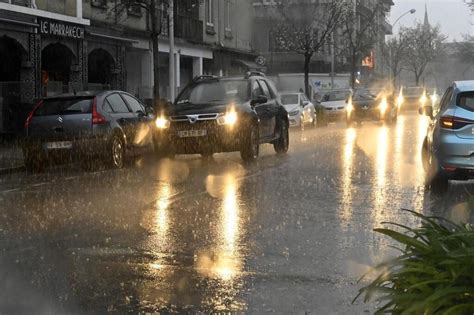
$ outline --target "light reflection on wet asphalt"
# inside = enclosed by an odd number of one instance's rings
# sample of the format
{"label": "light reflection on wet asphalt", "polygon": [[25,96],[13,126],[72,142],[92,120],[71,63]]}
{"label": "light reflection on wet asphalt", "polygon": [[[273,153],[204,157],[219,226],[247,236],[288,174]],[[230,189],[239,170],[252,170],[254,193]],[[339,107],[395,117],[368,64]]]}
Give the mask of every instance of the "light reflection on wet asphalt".
{"label": "light reflection on wet asphalt", "polygon": [[140,312],[227,311],[293,313],[312,312],[316,314],[331,313],[350,314],[373,310],[374,305],[350,304],[358,289],[357,279],[370,266],[394,254],[388,248],[389,242],[371,231],[383,221],[394,221],[405,224],[417,224],[401,208],[461,219],[470,218],[467,202],[474,187],[471,183],[454,183],[445,197],[437,197],[425,192],[419,152],[427,125],[426,119],[407,113],[393,127],[371,122],[347,130],[343,124],[330,125],[327,129],[294,130],[291,134],[291,148],[288,156],[276,156],[268,145],[264,147],[259,161],[252,165],[243,165],[238,154],[218,154],[211,162],[192,156],[157,162],[150,157],[139,159],[134,167],[118,171],[106,170],[84,173],[73,166],[56,168],[44,174],[29,176],[22,174],[0,178],[1,219],[0,224],[0,288],[0,312],[44,313],[125,311]]}

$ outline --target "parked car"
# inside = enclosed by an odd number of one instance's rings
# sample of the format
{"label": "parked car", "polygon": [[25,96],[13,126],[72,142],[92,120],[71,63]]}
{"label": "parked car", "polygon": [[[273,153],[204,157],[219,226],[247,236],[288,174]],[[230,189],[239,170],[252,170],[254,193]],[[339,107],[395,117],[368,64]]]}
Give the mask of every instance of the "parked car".
{"label": "parked car", "polygon": [[322,92],[321,104],[324,108],[326,113],[326,117],[327,121],[332,122],[343,120],[345,117],[347,103],[348,99],[351,94],[352,90],[350,89],[339,89],[335,90],[330,90]]}
{"label": "parked car", "polygon": [[428,105],[419,109],[420,113],[429,117],[430,122],[422,148],[422,156],[423,166],[426,173],[427,182],[427,186],[432,189],[439,192],[445,191],[448,187],[449,180],[465,180],[474,179],[474,81],[456,81],[446,91],[441,99],[439,106],[434,106]]}
{"label": "parked car", "polygon": [[260,145],[266,143],[273,144],[276,153],[286,153],[289,145],[288,120],[288,113],[280,102],[277,91],[273,83],[260,73],[250,73],[244,77],[225,77],[203,76],[197,77],[181,92],[173,104],[169,104],[157,118],[154,136],[155,150],[159,156],[172,156],[176,154],[200,154],[204,156],[210,156],[214,153],[240,151],[241,156],[244,161],[251,161],[257,159]]}
{"label": "parked car", "polygon": [[312,102],[308,99],[304,93],[300,92],[280,92],[281,101],[283,105],[289,114],[289,119],[290,127],[304,127],[305,123],[315,127],[316,121],[316,111],[315,107]]}
{"label": "parked car", "polygon": [[153,115],[147,112],[145,107],[140,101],[130,94],[120,91],[102,91],[97,93],[84,92],[72,94],[66,94],[42,99],[30,113],[25,123],[25,138],[23,146],[24,160],[27,169],[31,171],[40,170],[50,161],[69,159],[74,159],[79,161],[85,166],[92,162],[97,158],[101,158],[115,168],[123,168],[126,154],[134,154],[134,149],[146,145],[143,141],[137,141],[137,137],[143,138],[143,132],[153,125]]}
{"label": "parked car", "polygon": [[383,121],[389,123],[397,122],[399,108],[393,94],[390,94],[387,89],[379,88],[359,88],[354,91],[349,98],[346,108],[346,122],[349,127],[355,122],[360,123],[365,120],[372,120]]}

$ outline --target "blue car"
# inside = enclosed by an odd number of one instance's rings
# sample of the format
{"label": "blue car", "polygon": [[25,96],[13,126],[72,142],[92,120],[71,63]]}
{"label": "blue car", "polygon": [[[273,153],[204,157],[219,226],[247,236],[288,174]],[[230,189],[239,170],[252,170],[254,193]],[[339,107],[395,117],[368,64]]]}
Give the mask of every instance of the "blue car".
{"label": "blue car", "polygon": [[419,109],[420,113],[429,117],[430,121],[427,134],[423,144],[422,153],[423,166],[426,172],[427,186],[434,191],[443,192],[448,189],[449,180],[465,180],[474,179],[474,81],[459,81],[453,83],[445,92],[438,106],[426,106]]}

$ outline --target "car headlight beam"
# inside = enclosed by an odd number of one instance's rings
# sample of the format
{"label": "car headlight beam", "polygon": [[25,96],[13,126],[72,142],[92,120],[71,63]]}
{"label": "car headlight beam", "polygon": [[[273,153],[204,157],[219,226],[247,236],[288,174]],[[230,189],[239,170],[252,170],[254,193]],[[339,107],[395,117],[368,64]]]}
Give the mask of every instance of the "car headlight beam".
{"label": "car headlight beam", "polygon": [[347,115],[349,115],[350,116],[352,112],[354,109],[354,108],[351,102],[350,101],[346,107],[346,109]]}
{"label": "car headlight beam", "polygon": [[238,119],[238,116],[236,112],[234,111],[230,111],[225,114],[219,117],[217,121],[219,125],[223,125],[232,126],[236,124]]}
{"label": "car headlight beam", "polygon": [[381,114],[381,115],[385,115],[386,111],[387,111],[388,105],[387,100],[384,98],[381,102],[379,106],[379,107]]}
{"label": "car headlight beam", "polygon": [[163,117],[159,117],[155,120],[155,124],[158,129],[165,129],[169,128],[170,124],[170,121],[167,119]]}

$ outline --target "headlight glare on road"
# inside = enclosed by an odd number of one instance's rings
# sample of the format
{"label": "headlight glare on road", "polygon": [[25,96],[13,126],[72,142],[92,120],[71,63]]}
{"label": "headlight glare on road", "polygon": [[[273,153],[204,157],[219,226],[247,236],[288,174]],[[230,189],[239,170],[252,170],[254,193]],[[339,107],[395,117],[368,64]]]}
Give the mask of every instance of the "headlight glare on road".
{"label": "headlight glare on road", "polygon": [[404,98],[402,94],[401,92],[397,99],[397,104],[398,108],[402,108],[401,107],[404,102]]}
{"label": "headlight glare on road", "polygon": [[379,106],[379,107],[381,114],[381,115],[385,115],[386,110],[387,112],[388,104],[386,98],[383,98]]}
{"label": "headlight glare on road", "polygon": [[299,110],[296,110],[289,112],[289,116],[297,116],[299,114]]}
{"label": "headlight glare on road", "polygon": [[238,119],[238,115],[237,114],[233,109],[225,114],[219,117],[217,121],[219,125],[226,125],[231,126],[235,125]]}
{"label": "headlight glare on road", "polygon": [[156,127],[159,129],[165,129],[169,128],[170,124],[170,121],[167,119],[163,117],[158,117],[155,122]]}
{"label": "headlight glare on road", "polygon": [[346,107],[346,111],[348,115],[350,115],[354,109],[354,108],[351,102],[349,102]]}

